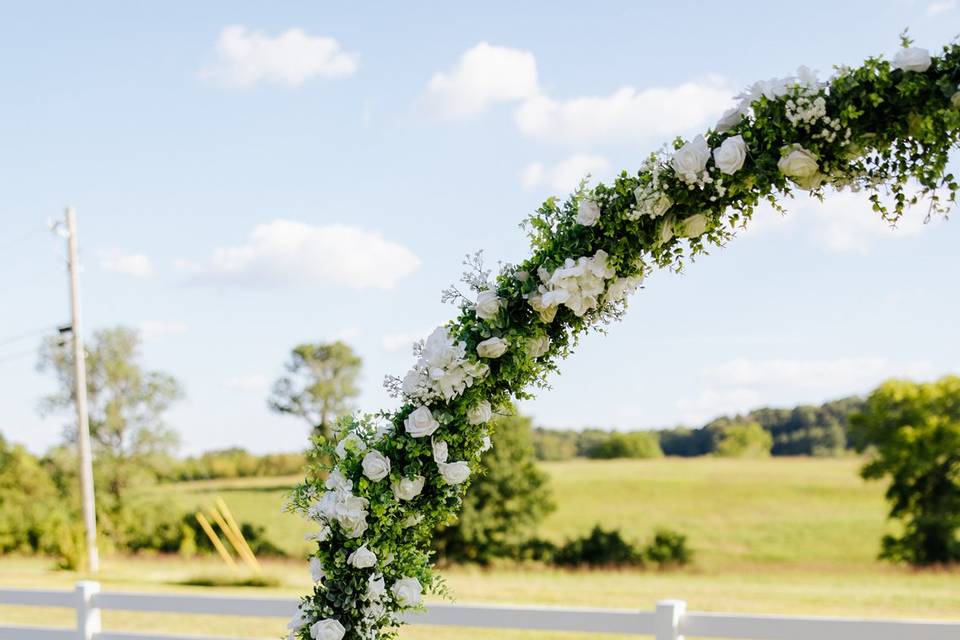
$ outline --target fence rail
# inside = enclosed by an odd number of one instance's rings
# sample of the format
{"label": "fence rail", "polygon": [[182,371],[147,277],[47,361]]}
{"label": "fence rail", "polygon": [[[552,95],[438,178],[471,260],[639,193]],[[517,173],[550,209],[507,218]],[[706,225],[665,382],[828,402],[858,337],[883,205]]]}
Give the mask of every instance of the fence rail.
{"label": "fence rail", "polygon": [[[483,605],[430,605],[425,612],[409,614],[408,622],[423,625],[578,632],[592,634],[647,635],[659,640],[682,640],[684,636],[711,637],[754,640],[960,640],[960,622],[883,620],[687,612],[685,602],[678,600],[659,601],[654,611],[531,606]],[[173,595],[144,593],[102,593],[97,582],[79,582],[73,591],[0,589],[0,604],[68,608],[76,610],[76,628],[71,629],[0,625],[0,640],[237,640],[232,638],[104,631],[100,625],[101,610],[119,610],[181,614],[270,617],[291,617],[298,605],[295,599]]]}

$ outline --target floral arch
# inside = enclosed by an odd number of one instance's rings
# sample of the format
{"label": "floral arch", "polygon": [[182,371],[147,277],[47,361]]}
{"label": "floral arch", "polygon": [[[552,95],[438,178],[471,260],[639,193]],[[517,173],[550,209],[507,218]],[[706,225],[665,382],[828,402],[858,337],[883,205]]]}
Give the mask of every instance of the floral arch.
{"label": "floral arch", "polygon": [[[826,188],[869,191],[875,212],[894,224],[906,207],[927,199],[931,213],[944,213],[956,199],[958,181],[946,171],[950,151],[960,144],[960,44],[947,45],[937,57],[905,40],[892,61],[873,57],[857,68],[840,67],[823,83],[804,67],[791,77],[754,83],[712,129],[690,141],[678,139],[671,149],[650,154],[636,174],[621,173],[612,184],[581,189],[564,202],[550,198],[525,222],[533,254],[521,264],[505,266],[492,278],[476,258],[464,280],[470,291],[447,290],[443,298],[459,305],[459,315],[415,347],[416,365],[402,378],[387,378],[387,386],[400,401],[400,409],[342,420],[336,442],[315,441],[316,462],[308,479],[293,491],[289,507],[317,523],[317,548],[309,562],[315,585],[289,625],[292,640],[371,640],[393,636],[403,611],[420,606],[423,593],[440,587],[430,563],[429,542],[433,529],[453,519],[482,452],[491,445],[488,423],[496,407],[541,385],[587,330],[619,318],[626,310],[626,298],[653,269],[680,269],[687,260],[731,239],[763,199],[780,209],[778,202],[799,188],[821,198]],[[892,196],[892,206],[885,206],[878,196],[884,190]]]}

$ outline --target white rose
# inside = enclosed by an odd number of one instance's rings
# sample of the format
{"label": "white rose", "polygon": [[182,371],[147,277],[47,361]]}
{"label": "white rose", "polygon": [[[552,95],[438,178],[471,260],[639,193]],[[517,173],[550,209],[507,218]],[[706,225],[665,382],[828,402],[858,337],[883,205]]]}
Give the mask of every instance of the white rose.
{"label": "white rose", "polygon": [[576,220],[578,224],[585,226],[591,226],[595,225],[601,214],[600,206],[594,201],[588,198],[584,198],[579,202],[578,212]]}
{"label": "white rose", "polygon": [[724,133],[737,126],[742,120],[744,116],[741,105],[726,110],[716,125],[715,128],[717,132]]}
{"label": "white rose", "polygon": [[507,348],[507,342],[498,337],[493,337],[479,343],[477,346],[477,352],[480,357],[491,358],[498,358],[506,352]]}
{"label": "white rose", "polygon": [[342,640],[346,631],[343,625],[335,619],[324,619],[313,624],[310,628],[310,636],[315,640]]}
{"label": "white rose", "polygon": [[528,339],[526,342],[526,352],[529,357],[536,358],[543,356],[548,352],[550,345],[550,338],[545,334],[540,334]]}
{"label": "white rose", "polygon": [[395,497],[399,500],[403,500],[407,501],[411,500],[417,496],[422,492],[424,485],[426,479],[422,476],[418,475],[413,478],[403,478],[395,482],[392,487]]}
{"label": "white rose", "polygon": [[383,574],[373,574],[368,578],[367,599],[372,600],[377,600],[383,595],[386,589]]}
{"label": "white rose", "polygon": [[793,179],[797,185],[808,189],[819,185],[820,179],[818,160],[815,155],[798,144],[792,144],[778,162],[778,167],[782,174]]}
{"label": "white rose", "polygon": [[495,291],[487,290],[480,293],[477,298],[476,305],[476,315],[480,318],[486,320],[493,320],[504,306],[504,301],[496,295]]}
{"label": "white rose", "polygon": [[377,558],[376,554],[369,549],[365,543],[348,556],[347,562],[352,566],[359,569],[368,568],[373,566],[376,564]]}
{"label": "white rose", "polygon": [[432,453],[435,462],[442,463],[446,462],[448,458],[448,445],[446,441],[433,439],[432,444]]}
{"label": "white rose", "polygon": [[673,216],[668,216],[664,221],[659,229],[659,233],[658,238],[659,244],[664,244],[672,239],[674,234],[674,220]]}
{"label": "white rose", "polygon": [[900,69],[904,71],[919,72],[926,71],[931,65],[932,60],[928,50],[920,47],[909,47],[902,48],[895,54],[892,65],[896,69]]}
{"label": "white rose", "polygon": [[468,463],[464,461],[458,461],[450,463],[437,463],[438,468],[441,475],[447,484],[454,485],[464,482],[470,476],[470,469]]}
{"label": "white rose", "polygon": [[309,563],[310,570],[312,579],[314,583],[319,583],[326,575],[321,562],[317,557],[311,557]]}
{"label": "white rose", "polygon": [[409,371],[408,372],[403,379],[401,389],[404,395],[411,397],[415,397],[420,394],[421,389],[424,385],[425,381],[424,377],[418,369],[414,368]]}
{"label": "white rose", "polygon": [[642,273],[641,275],[617,279],[612,282],[607,291],[606,300],[617,301],[625,299],[629,294],[634,292],[642,283],[643,279]]}
{"label": "white rose", "polygon": [[345,477],[339,469],[340,468],[334,468],[328,475],[325,481],[325,487],[330,490],[336,490],[351,491],[353,486],[351,481]]}
{"label": "white rose", "polygon": [[467,420],[470,425],[478,425],[489,421],[492,416],[492,408],[488,400],[484,400],[470,407],[467,412]]}
{"label": "white rose", "polygon": [[954,108],[960,109],[960,90],[959,90],[953,94],[951,98],[951,103]]}
{"label": "white rose", "polygon": [[701,174],[705,169],[710,156],[710,150],[704,138],[701,134],[692,141],[688,142],[675,152],[670,163],[679,177],[687,183],[693,183],[697,182]]}
{"label": "white rose", "polygon": [[703,214],[696,214],[683,220],[681,224],[680,236],[690,238],[697,237],[706,232],[708,218]]}
{"label": "white rose", "polygon": [[725,139],[718,148],[714,150],[713,154],[715,163],[722,173],[732,175],[742,168],[746,157],[746,145],[741,135],[736,135]]}
{"label": "white rose", "polygon": [[422,600],[422,587],[418,579],[414,577],[405,577],[396,581],[391,588],[391,590],[398,604],[402,607],[414,607],[420,604]]}
{"label": "white rose", "polygon": [[433,417],[429,409],[425,406],[421,406],[408,415],[404,423],[406,432],[413,437],[419,437],[430,436],[439,428],[439,424]]}
{"label": "white rose", "polygon": [[486,434],[488,435],[484,435],[482,442],[481,449],[480,448],[481,453],[484,453],[492,448],[493,444],[490,435]]}
{"label": "white rose", "polygon": [[350,432],[342,439],[341,439],[336,448],[336,454],[341,458],[345,458],[349,452],[360,453],[366,449],[366,445],[360,437],[359,435],[354,432]]}
{"label": "white rose", "polygon": [[376,451],[370,451],[365,456],[362,461],[363,472],[366,477],[376,482],[383,479],[390,473],[391,465],[389,458]]}

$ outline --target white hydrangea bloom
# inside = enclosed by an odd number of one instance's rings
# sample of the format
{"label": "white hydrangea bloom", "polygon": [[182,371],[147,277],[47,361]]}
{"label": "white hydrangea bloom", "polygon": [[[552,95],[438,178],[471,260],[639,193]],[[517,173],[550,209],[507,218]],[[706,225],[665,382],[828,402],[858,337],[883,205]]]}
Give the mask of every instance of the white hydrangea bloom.
{"label": "white hydrangea bloom", "polygon": [[542,283],[538,289],[538,293],[529,299],[529,303],[540,315],[544,322],[551,322],[560,304],[567,307],[576,315],[580,317],[599,306],[599,300],[606,288],[606,281],[614,277],[616,272],[607,265],[608,254],[600,249],[593,257],[582,257],[576,260],[567,258],[563,266],[551,272],[541,268],[538,273]]}
{"label": "white hydrangea bloom", "polygon": [[466,344],[462,341],[456,342],[445,327],[438,327],[425,341],[416,364],[403,378],[401,386],[402,393],[409,399],[425,402],[436,399],[450,400],[458,396],[475,381],[487,375],[489,368],[481,362],[469,360],[466,356]]}

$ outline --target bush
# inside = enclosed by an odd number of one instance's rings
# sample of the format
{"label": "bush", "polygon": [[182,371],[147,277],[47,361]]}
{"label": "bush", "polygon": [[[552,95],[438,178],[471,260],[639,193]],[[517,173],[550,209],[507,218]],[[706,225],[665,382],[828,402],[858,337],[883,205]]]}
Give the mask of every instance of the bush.
{"label": "bush", "polygon": [[682,566],[688,564],[692,558],[692,550],[688,549],[686,536],[671,530],[661,529],[656,531],[653,539],[644,550],[643,554],[645,559],[661,568],[667,568],[673,566]]}
{"label": "bush", "polygon": [[554,558],[554,563],[561,566],[576,566],[603,567],[608,568],[630,566],[642,566],[644,562],[642,553],[622,537],[619,530],[606,531],[597,524],[588,536],[571,540],[557,549]]}
{"label": "bush", "polygon": [[643,431],[625,433],[615,432],[603,435],[606,437],[598,438],[585,448],[584,455],[588,458],[594,459],[639,458],[651,458],[664,456],[656,433]]}
{"label": "bush", "polygon": [[723,457],[769,457],[773,443],[773,436],[757,422],[731,425],[725,429],[717,446],[715,455]]}
{"label": "bush", "polygon": [[474,479],[463,499],[463,508],[457,521],[436,533],[433,539],[433,546],[440,560],[447,563],[466,562],[488,564],[495,558],[519,559],[522,555],[525,542],[530,539],[536,527],[554,507],[546,475],[536,467],[531,440],[531,422],[529,418],[515,416],[497,419],[493,423],[493,447],[484,454],[481,461],[485,472]]}

